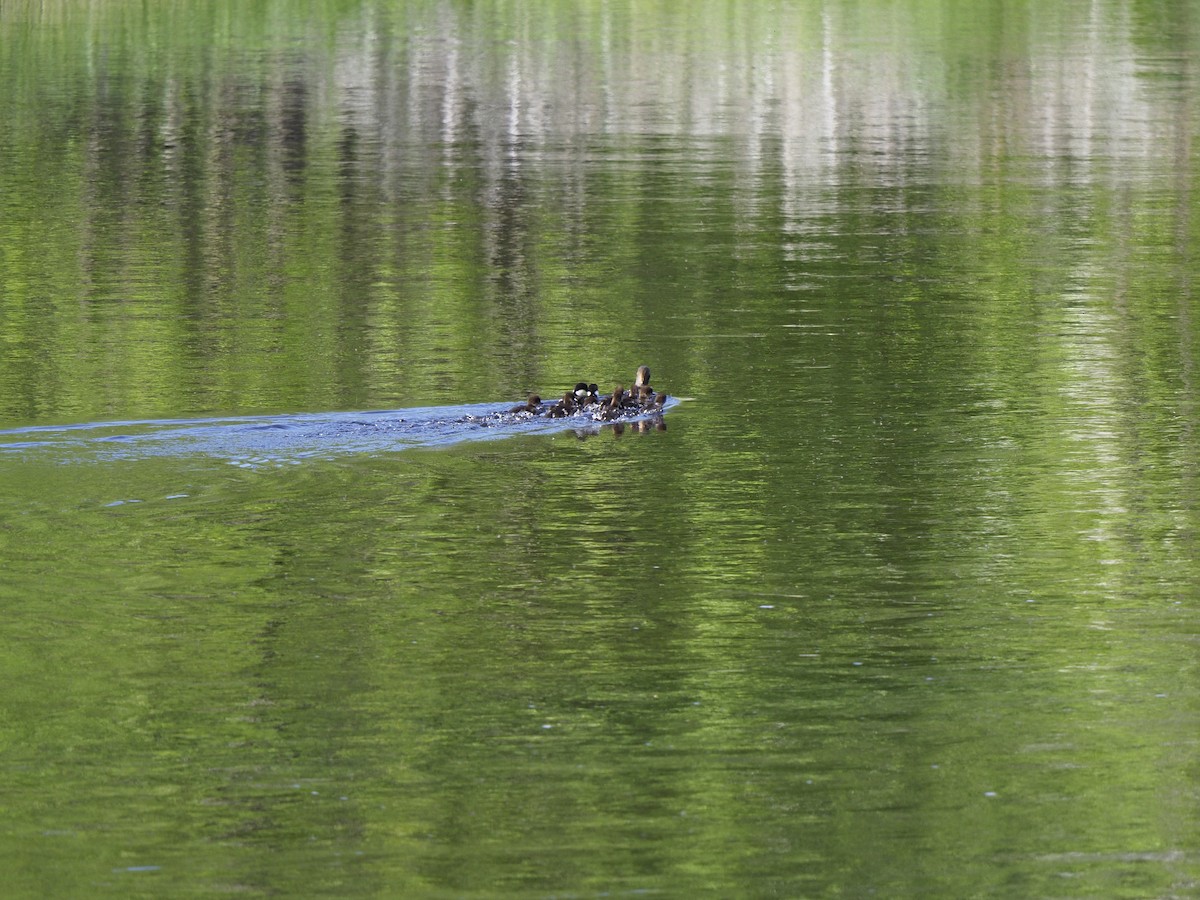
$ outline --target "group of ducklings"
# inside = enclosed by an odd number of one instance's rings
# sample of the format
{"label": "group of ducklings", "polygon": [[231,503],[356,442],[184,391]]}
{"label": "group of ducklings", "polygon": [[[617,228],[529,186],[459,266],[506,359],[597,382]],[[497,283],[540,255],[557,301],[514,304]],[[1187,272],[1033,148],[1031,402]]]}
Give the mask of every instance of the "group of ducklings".
{"label": "group of ducklings", "polygon": [[628,392],[619,384],[610,395],[601,396],[595,383],[580,382],[571,390],[566,391],[558,401],[545,408],[539,395],[531,393],[526,403],[513,407],[509,412],[514,414],[521,413],[556,418],[570,416],[580,412],[590,412],[593,418],[599,420],[612,420],[624,414],[661,412],[667,399],[667,394],[656,392],[650,385],[650,368],[643,364],[637,370],[633,387]]}

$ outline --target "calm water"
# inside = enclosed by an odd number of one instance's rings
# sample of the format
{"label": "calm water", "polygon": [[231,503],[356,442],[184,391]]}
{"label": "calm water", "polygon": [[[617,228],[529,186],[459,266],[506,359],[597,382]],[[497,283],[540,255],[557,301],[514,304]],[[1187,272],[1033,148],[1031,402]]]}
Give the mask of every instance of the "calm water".
{"label": "calm water", "polygon": [[[0,3],[0,682],[1,859],[8,896],[369,896],[1188,897],[1200,892],[1200,315],[1196,307],[1200,107],[1200,19],[1184,0],[701,2],[61,2]],[[641,362],[677,398],[660,431],[464,426],[461,420],[587,380],[625,384]]]}

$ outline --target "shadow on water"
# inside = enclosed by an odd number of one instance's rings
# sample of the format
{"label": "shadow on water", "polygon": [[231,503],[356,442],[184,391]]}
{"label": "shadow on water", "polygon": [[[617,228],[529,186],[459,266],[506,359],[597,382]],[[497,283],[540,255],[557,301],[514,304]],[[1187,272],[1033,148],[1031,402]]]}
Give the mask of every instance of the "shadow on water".
{"label": "shadow on water", "polygon": [[[295,464],[307,459],[447,446],[461,442],[500,439],[525,434],[550,433],[572,430],[581,436],[599,434],[602,429],[666,430],[661,412],[632,412],[613,421],[600,421],[587,412],[559,418],[508,412],[492,403],[376,411],[212,418],[123,421],[56,426],[31,426],[0,431],[0,453],[50,455],[66,462],[198,455],[222,459],[243,467]],[[668,400],[667,410],[681,401]]]}

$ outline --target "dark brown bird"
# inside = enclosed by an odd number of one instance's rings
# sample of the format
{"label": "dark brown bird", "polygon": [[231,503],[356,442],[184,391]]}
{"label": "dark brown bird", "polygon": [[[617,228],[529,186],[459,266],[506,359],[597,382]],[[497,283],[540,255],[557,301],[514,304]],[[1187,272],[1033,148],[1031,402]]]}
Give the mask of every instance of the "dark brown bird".
{"label": "dark brown bird", "polygon": [[620,385],[616,385],[612,394],[602,399],[600,405],[600,415],[604,418],[612,418],[619,414],[620,409],[625,396],[624,388]]}
{"label": "dark brown bird", "polygon": [[526,403],[515,406],[509,410],[509,414],[528,413],[536,413],[540,407],[541,399],[539,395],[535,394],[530,394]]}
{"label": "dark brown bird", "polygon": [[554,405],[546,414],[549,417],[563,417],[571,415],[576,411],[577,405],[572,391],[566,391],[559,402]]}

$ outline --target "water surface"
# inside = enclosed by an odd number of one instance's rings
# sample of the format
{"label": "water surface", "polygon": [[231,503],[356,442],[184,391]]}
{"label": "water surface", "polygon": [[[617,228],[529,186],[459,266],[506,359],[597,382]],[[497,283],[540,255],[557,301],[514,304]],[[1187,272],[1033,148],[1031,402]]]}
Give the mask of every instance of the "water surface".
{"label": "water surface", "polygon": [[[1169,897],[1194,895],[1200,875],[1196,761],[1200,748],[1196,253],[1197,24],[1183,1],[696,3],[194,3],[7,3],[0,8],[0,576],[5,889],[19,896],[182,896],[230,892],[308,896],[660,896]],[[644,362],[679,404],[660,430],[584,434],[541,422],[491,429],[464,420],[588,378],[610,388]]]}

